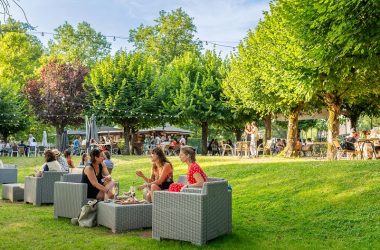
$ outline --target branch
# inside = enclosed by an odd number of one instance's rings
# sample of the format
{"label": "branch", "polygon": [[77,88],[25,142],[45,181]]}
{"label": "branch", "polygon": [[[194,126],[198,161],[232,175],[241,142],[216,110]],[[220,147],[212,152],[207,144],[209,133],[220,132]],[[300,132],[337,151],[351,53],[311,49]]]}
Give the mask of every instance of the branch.
{"label": "branch", "polygon": [[17,2],[20,0],[0,0],[0,3],[2,7],[3,11],[4,12],[0,12],[0,14],[3,14],[3,18],[4,22],[6,22],[6,18],[9,17],[11,17],[9,10],[11,6],[10,1],[16,5],[22,12],[25,19],[28,25],[29,24],[32,28],[31,24],[30,24],[25,12],[21,5]]}

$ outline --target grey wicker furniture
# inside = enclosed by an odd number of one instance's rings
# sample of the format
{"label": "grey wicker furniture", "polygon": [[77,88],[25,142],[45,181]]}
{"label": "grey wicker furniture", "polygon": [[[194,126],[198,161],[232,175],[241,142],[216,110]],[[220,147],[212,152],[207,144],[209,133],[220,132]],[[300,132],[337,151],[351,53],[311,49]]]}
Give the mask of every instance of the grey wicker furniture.
{"label": "grey wicker furniture", "polygon": [[12,167],[11,165],[7,165],[2,168],[0,168],[0,182],[1,184],[8,183],[16,183],[17,181],[17,169],[14,164]]}
{"label": "grey wicker furniture", "polygon": [[68,172],[63,172],[45,171],[42,177],[35,177],[29,176],[25,177],[24,190],[24,202],[29,203],[33,203],[33,205],[40,205],[43,203],[54,203],[54,183],[60,180],[62,175]]}
{"label": "grey wicker furniture", "polygon": [[2,199],[7,199],[11,201],[11,202],[18,201],[23,201],[24,197],[24,185],[20,183],[14,183],[10,184],[3,184],[2,187]]}
{"label": "grey wicker furniture", "polygon": [[69,218],[74,218],[79,216],[82,206],[86,204],[88,200],[87,197],[87,183],[63,182],[55,182],[54,187],[54,218],[62,217]]}
{"label": "grey wicker furniture", "polygon": [[82,179],[82,174],[68,173],[66,174],[64,174],[61,178],[61,182],[68,182],[77,183],[81,183]]}
{"label": "grey wicker furniture", "polygon": [[[208,241],[222,235],[231,233],[232,229],[232,193],[228,188],[228,181],[217,178],[209,178],[208,182],[204,183],[203,188],[188,188],[181,192],[177,193],[164,191],[155,191],[154,196],[152,226],[152,237],[158,240],[165,238],[192,242],[193,244],[202,245]],[[182,176],[179,181],[183,181],[184,177]]]}
{"label": "grey wicker furniture", "polygon": [[145,228],[152,228],[152,204],[132,204],[124,205],[116,204],[112,202],[108,203],[103,202],[99,202],[97,210],[97,221],[98,225],[102,225],[111,229],[113,233],[118,233],[134,229]]}

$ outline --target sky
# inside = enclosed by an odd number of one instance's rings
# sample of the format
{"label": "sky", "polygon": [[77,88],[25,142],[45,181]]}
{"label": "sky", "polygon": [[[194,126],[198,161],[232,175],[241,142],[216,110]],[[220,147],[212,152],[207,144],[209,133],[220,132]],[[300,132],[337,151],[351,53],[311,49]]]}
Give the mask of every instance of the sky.
{"label": "sky", "polygon": [[[238,45],[239,41],[246,37],[249,29],[254,29],[261,17],[263,12],[269,10],[269,0],[57,0],[53,1],[41,0],[19,0],[19,3],[22,7],[30,24],[35,27],[38,32],[45,32],[43,38],[40,33],[38,35],[41,41],[46,45],[48,40],[54,38],[46,33],[53,33],[55,28],[61,25],[66,21],[75,27],[79,22],[86,21],[98,32],[111,37],[107,40],[112,43],[112,53],[121,48],[132,49],[131,44],[125,39],[117,39],[114,41],[113,36],[122,37],[129,37],[129,30],[137,27],[141,24],[146,25],[155,25],[154,21],[159,15],[160,10],[170,11],[181,7],[190,17],[194,18],[193,21],[197,28],[197,33],[194,37],[204,41],[212,41],[203,47],[211,50],[214,46],[217,51],[221,51],[222,55],[226,55],[233,51],[233,47]],[[15,20],[25,21],[22,11],[15,5],[11,3],[10,12]],[[213,45],[211,42],[223,45],[232,47],[226,47]]]}

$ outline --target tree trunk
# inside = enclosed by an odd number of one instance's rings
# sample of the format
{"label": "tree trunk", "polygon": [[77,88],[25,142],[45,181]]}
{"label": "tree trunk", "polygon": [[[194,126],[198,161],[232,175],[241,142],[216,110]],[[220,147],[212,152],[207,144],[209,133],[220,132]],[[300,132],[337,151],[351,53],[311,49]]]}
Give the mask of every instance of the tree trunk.
{"label": "tree trunk", "polygon": [[286,157],[290,157],[298,155],[297,154],[297,150],[295,146],[296,146],[298,135],[298,119],[301,106],[298,106],[298,107],[292,110],[289,116],[288,126],[287,139],[287,144],[284,152]]}
{"label": "tree trunk", "polygon": [[329,112],[328,125],[328,133],[327,140],[328,144],[327,149],[327,158],[330,160],[334,159],[334,157],[336,153],[335,147],[333,147],[333,140],[336,140],[339,135],[339,120],[338,118],[340,114],[341,106],[341,101],[337,98],[332,98],[325,98],[330,101],[327,102],[327,108]]}
{"label": "tree trunk", "polygon": [[8,138],[9,134],[10,133],[4,132],[2,133],[4,142],[7,143],[8,142]]}
{"label": "tree trunk", "polygon": [[263,140],[263,143],[266,144],[266,141],[271,140],[271,122],[272,124],[271,118],[271,114],[267,115],[264,118],[265,132],[265,136]]}
{"label": "tree trunk", "polygon": [[241,128],[237,128],[235,131],[236,141],[241,141],[242,133],[243,135],[243,130]]}
{"label": "tree trunk", "polygon": [[201,123],[202,131],[202,155],[207,155],[207,145],[208,129],[208,122],[203,122]]}
{"label": "tree trunk", "polygon": [[56,145],[57,149],[60,149],[61,147],[61,138],[64,131],[64,127],[58,125],[58,126],[55,127],[56,131]]}
{"label": "tree trunk", "polygon": [[125,123],[123,127],[124,131],[125,150],[126,154],[129,155],[131,154],[131,145],[130,138],[131,126],[127,123]]}
{"label": "tree trunk", "polygon": [[351,127],[351,128],[355,128],[356,130],[358,122],[360,115],[361,114],[355,114],[357,113],[353,114],[353,113],[349,115],[348,118],[350,119]]}

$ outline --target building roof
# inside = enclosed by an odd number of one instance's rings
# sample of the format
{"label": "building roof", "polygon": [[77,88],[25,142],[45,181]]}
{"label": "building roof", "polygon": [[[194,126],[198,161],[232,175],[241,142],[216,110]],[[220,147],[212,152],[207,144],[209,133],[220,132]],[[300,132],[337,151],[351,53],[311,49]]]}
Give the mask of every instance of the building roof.
{"label": "building roof", "polygon": [[191,131],[180,128],[175,127],[167,123],[163,126],[160,127],[148,128],[140,130],[139,129],[139,133],[143,134],[155,132],[163,132],[169,134],[178,134],[189,135],[192,133]]}

